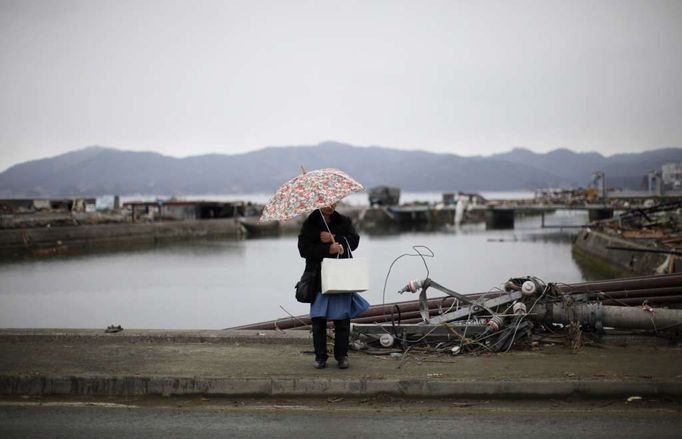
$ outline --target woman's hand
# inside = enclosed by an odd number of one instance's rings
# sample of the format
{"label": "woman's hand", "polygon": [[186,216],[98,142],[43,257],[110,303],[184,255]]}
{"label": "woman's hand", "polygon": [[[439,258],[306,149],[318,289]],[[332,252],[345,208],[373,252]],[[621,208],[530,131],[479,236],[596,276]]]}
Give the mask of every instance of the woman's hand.
{"label": "woman's hand", "polygon": [[320,239],[322,243],[330,243],[334,242],[334,235],[331,234],[331,233],[323,231],[324,232],[320,232]]}
{"label": "woman's hand", "polygon": [[330,246],[329,253],[332,254],[337,254],[341,255],[344,253],[344,249],[343,246],[339,243],[332,243]]}

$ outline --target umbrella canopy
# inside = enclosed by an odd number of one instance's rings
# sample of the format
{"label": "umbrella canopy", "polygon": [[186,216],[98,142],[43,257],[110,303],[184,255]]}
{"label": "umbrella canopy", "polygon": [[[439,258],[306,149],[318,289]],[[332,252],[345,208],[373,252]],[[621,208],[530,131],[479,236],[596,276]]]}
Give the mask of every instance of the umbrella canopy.
{"label": "umbrella canopy", "polygon": [[364,191],[364,187],[359,183],[342,171],[330,168],[306,172],[297,176],[281,186],[265,206],[259,222],[278,220],[287,220],[304,213],[311,212],[316,209],[330,205],[339,201],[351,193]]}

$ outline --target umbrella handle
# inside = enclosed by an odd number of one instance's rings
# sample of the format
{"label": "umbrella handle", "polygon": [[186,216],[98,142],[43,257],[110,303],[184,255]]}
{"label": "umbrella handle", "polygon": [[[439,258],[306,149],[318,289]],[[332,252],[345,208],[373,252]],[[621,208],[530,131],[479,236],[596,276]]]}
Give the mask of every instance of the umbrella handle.
{"label": "umbrella handle", "polygon": [[334,236],[331,231],[326,221],[324,216],[319,208],[316,210],[318,210],[325,226],[332,237],[332,243],[335,243]]}
{"label": "umbrella handle", "polygon": [[[331,235],[332,243],[336,243],[334,236],[329,227],[320,209],[318,207],[317,211],[318,210],[325,226],[327,229],[330,235]],[[336,256],[337,260],[339,258],[339,254],[337,252]]]}
{"label": "umbrella handle", "polygon": [[[317,210],[320,211],[320,214],[325,225],[332,238],[332,243],[336,243],[335,239],[334,241],[334,236],[331,231],[320,209]],[[347,239],[345,239],[347,244],[347,249],[351,258],[353,257],[350,249],[350,245]],[[339,258],[339,254],[337,253],[336,257]]]}

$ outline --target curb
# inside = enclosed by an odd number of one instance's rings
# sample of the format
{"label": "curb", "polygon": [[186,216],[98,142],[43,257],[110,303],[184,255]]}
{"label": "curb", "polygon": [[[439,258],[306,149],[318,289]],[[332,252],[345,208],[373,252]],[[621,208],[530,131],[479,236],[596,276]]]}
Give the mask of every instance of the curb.
{"label": "curb", "polygon": [[88,343],[204,343],[227,344],[244,342],[266,344],[276,344],[285,342],[291,344],[311,344],[311,337],[308,330],[289,330],[283,331],[265,330],[125,330],[121,332],[108,334],[103,330],[85,329],[4,329],[0,331],[0,342],[11,343],[53,342]]}
{"label": "curb", "polygon": [[16,396],[24,395],[115,396],[159,396],[202,395],[233,397],[257,396],[262,397],[290,397],[339,396],[356,397],[386,395],[417,398],[447,397],[470,398],[491,398],[544,399],[577,396],[593,398],[608,398],[634,396],[651,397],[657,396],[682,397],[682,382],[668,381],[600,381],[582,380],[564,381],[554,380],[484,381],[424,380],[414,379],[399,380],[367,379],[261,378],[175,377],[109,376],[60,377],[56,376],[0,376],[0,395]]}
{"label": "curb", "polygon": [[[274,344],[285,343],[299,345],[311,345],[312,338],[308,330],[293,329],[283,330],[236,330],[232,329],[220,330],[163,330],[131,329],[109,334],[99,329],[0,329],[0,343],[31,343],[35,342],[44,343],[50,342],[83,343],[202,343],[229,344],[245,342],[259,344]],[[674,343],[667,338],[635,335],[629,334],[604,335],[601,341],[603,345],[618,346],[669,346]]]}

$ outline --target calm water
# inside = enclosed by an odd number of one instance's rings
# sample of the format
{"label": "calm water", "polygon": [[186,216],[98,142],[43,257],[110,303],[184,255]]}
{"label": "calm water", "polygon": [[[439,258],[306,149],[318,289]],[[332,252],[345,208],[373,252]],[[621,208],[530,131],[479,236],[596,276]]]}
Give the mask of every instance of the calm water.
{"label": "calm water", "polygon": [[[217,329],[287,316],[280,306],[293,314],[305,314],[308,307],[295,301],[293,287],[305,266],[297,251],[295,236],[278,238],[237,241],[223,240],[193,242],[134,251],[35,261],[0,263],[0,328],[38,327],[103,328],[110,324],[120,324],[125,328],[198,328]],[[570,245],[573,232],[540,228],[540,218],[517,219],[515,230],[489,231],[478,225],[440,233],[408,233],[386,236],[362,236],[357,254],[370,260],[371,290],[364,295],[373,304],[382,303],[382,288],[391,262],[403,253],[412,253],[412,245],[426,245],[434,251],[436,257],[427,259],[432,279],[461,293],[473,293],[498,288],[510,277],[533,275],[548,281],[575,282],[584,280],[584,275],[571,256]],[[408,281],[426,276],[423,264],[417,257],[404,257],[396,264],[388,280],[385,302],[415,299],[416,295],[400,296],[395,292]],[[586,222],[586,213],[562,212],[547,217],[547,224],[573,224]]]}

